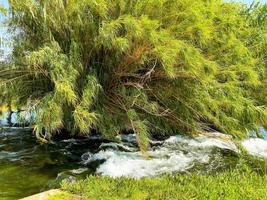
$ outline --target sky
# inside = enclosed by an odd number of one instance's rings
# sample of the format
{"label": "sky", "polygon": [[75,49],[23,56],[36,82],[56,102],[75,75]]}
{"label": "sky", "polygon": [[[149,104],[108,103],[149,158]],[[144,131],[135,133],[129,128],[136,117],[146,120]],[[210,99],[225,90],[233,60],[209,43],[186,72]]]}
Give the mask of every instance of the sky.
{"label": "sky", "polygon": [[[231,0],[233,1],[242,2],[247,4],[251,4],[254,0]],[[263,3],[267,3],[267,0],[258,0],[258,1]]]}
{"label": "sky", "polygon": [[[6,56],[10,53],[11,49],[12,48],[8,47],[7,42],[8,41],[7,36],[8,36],[6,27],[5,26],[3,23],[3,22],[5,18],[6,17],[1,14],[0,15],[0,61],[4,60]],[[0,6],[2,6],[7,7],[8,5],[8,0],[0,0]],[[1,53],[2,51],[3,55]]]}
{"label": "sky", "polygon": [[[238,2],[242,2],[250,4],[254,1],[252,0],[241,0]],[[260,2],[267,3],[267,0],[260,0]]]}
{"label": "sky", "polygon": [[[254,1],[252,0],[233,0],[231,1],[242,2],[249,4],[250,4]],[[258,0],[261,2],[266,3],[267,1],[267,0]]]}

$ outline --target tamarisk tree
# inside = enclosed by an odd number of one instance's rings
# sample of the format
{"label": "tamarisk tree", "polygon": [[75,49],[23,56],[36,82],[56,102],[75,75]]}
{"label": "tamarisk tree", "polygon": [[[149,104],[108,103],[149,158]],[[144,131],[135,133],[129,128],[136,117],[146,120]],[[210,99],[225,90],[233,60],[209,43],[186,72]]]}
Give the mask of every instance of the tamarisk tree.
{"label": "tamarisk tree", "polygon": [[[266,125],[267,118],[266,103],[254,95],[257,88],[261,88],[267,76],[261,76],[266,69],[261,54],[264,50],[263,40],[259,36],[255,37],[258,28],[253,26],[254,18],[249,16],[255,9],[245,12],[246,8],[240,4],[223,2],[219,0],[58,0],[9,0],[11,18],[8,26],[14,33],[13,65],[0,71],[1,84],[9,84],[13,86],[12,94],[17,103],[27,108],[35,114],[34,131],[40,140],[49,140],[53,134],[65,130],[71,134],[89,134],[93,131],[97,131],[107,138],[111,138],[123,132],[131,131],[135,133],[140,148],[144,153],[149,146],[149,134],[197,134],[204,129],[213,128],[238,138],[246,136],[248,131],[257,131],[259,126]],[[256,53],[256,46],[261,48]]]}

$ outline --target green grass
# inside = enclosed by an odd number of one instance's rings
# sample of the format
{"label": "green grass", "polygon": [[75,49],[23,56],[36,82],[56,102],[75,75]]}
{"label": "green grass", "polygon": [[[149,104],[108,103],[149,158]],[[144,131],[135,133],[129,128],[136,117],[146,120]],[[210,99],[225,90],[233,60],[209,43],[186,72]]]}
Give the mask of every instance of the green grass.
{"label": "green grass", "polygon": [[128,199],[135,200],[146,200],[150,199],[161,200],[187,200],[191,199],[204,200],[206,199],[215,200],[221,199],[234,200],[240,199],[245,200],[262,200],[267,199],[267,175],[261,175],[255,172],[250,171],[242,172],[238,170],[234,170],[214,175],[208,175],[186,174],[170,176],[170,175],[154,178],[146,178],[138,180],[129,178],[118,178],[116,179],[108,177],[96,176],[90,176],[85,180],[72,184],[63,183],[61,188],[69,193],[70,196],[64,196],[64,199],[60,194],[54,197],[52,197],[48,200],[56,200],[61,197],[61,199],[70,200],[75,199],[70,194],[74,194],[79,196],[83,199],[90,200],[124,200]]}

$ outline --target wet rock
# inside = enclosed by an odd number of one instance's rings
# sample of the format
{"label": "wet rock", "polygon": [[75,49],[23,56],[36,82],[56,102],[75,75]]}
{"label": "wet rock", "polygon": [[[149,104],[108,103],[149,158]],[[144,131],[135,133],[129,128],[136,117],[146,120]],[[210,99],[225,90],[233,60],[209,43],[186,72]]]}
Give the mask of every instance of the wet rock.
{"label": "wet rock", "polygon": [[21,199],[19,200],[44,200],[51,196],[61,193],[61,191],[57,189],[55,189],[47,191],[34,195]]}
{"label": "wet rock", "polygon": [[233,138],[233,136],[225,134],[218,132],[203,132],[201,135],[208,137],[220,139],[225,140],[232,140]]}
{"label": "wet rock", "polygon": [[59,173],[55,181],[56,184],[60,184],[62,181],[70,183],[74,183],[77,182],[77,178],[75,176],[71,175],[70,176],[71,172],[62,172],[60,173]]}
{"label": "wet rock", "polygon": [[129,152],[137,151],[139,149],[132,147],[119,143],[109,142],[111,143],[104,143],[100,145],[99,150],[103,150],[110,149],[122,151]]}

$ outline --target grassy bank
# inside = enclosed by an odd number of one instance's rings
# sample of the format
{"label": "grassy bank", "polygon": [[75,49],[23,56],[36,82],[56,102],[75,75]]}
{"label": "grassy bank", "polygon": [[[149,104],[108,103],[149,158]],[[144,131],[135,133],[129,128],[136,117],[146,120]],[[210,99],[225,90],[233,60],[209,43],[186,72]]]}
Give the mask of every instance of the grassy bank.
{"label": "grassy bank", "polygon": [[210,175],[189,174],[167,175],[155,178],[147,178],[138,180],[129,178],[114,178],[98,176],[90,176],[85,180],[80,181],[74,184],[63,183],[62,186],[63,193],[50,198],[48,200],[66,200],[79,199],[78,196],[82,199],[91,200],[95,199],[110,200],[123,200],[127,199],[136,200],[146,200],[150,199],[161,200],[186,200],[193,199],[202,200],[209,199],[213,200],[224,199],[234,200],[239,199],[246,200],[260,200],[267,199],[267,174],[253,171],[248,166],[242,166],[242,167],[216,174]]}
{"label": "grassy bank", "polygon": [[[86,199],[91,200],[95,199],[112,200],[123,200],[127,199],[138,200],[157,199],[159,200],[182,199],[186,200],[191,199],[197,199],[201,200],[208,199],[212,199],[216,200],[221,199],[229,199],[233,200],[237,199],[260,200],[267,199],[267,175],[260,175],[253,172],[243,173],[236,171],[226,172],[215,176],[203,175],[195,175],[197,174],[187,175],[166,176],[155,178],[149,178],[138,180],[126,178],[121,178],[115,179],[107,177],[96,176],[91,176],[86,179],[75,184],[67,184],[63,185],[63,189],[69,192],[64,194],[66,200],[73,199],[70,194],[70,193],[78,195],[82,197],[81,199]],[[64,199],[61,193],[49,199],[52,200]]]}

